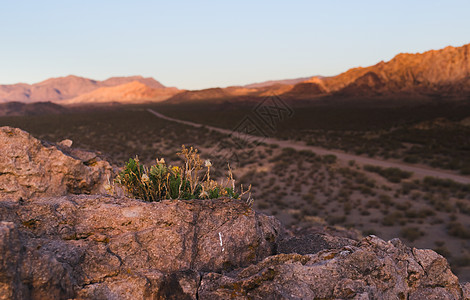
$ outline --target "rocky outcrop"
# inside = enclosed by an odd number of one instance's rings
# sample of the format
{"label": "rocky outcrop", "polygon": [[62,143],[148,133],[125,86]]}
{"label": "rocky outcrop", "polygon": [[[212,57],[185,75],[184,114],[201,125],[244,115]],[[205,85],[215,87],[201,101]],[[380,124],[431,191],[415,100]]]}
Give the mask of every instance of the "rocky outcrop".
{"label": "rocky outcrop", "polygon": [[397,239],[387,242],[373,236],[364,239],[357,245],[322,251],[316,254],[282,254],[269,257],[257,264],[225,274],[210,273],[203,276],[198,296],[203,299],[463,299],[463,292],[457,277],[453,275],[445,258],[430,250],[411,249],[403,244]]}
{"label": "rocky outcrop", "polygon": [[[7,234],[3,234],[0,250],[5,258],[4,267],[1,271],[5,288],[14,292],[22,290],[22,286],[13,284],[19,275],[21,282],[28,282],[31,298],[41,299],[40,295],[52,295],[56,298],[79,296],[90,299],[106,299],[110,291],[116,295],[131,293],[136,300],[146,298],[138,296],[156,293],[170,293],[173,289],[165,290],[166,283],[194,295],[199,284],[199,272],[223,272],[250,265],[276,253],[276,247],[282,232],[281,224],[275,218],[256,213],[242,201],[226,199],[185,201],[169,200],[157,203],[149,203],[134,199],[104,196],[69,196],[64,197],[36,198],[19,203],[7,202],[0,203],[0,219],[8,221],[3,223]],[[20,254],[17,248],[25,248]]]}
{"label": "rocky outcrop", "polygon": [[26,132],[16,128],[6,127],[0,127],[0,134],[0,189],[0,201],[7,199],[19,200],[33,197],[46,196],[61,196],[69,193],[78,194],[89,194],[105,192],[105,186],[114,173],[109,163],[100,159],[93,153],[69,148],[61,145],[57,146],[39,141]]}
{"label": "rocky outcrop", "polygon": [[[0,202],[0,219],[8,221],[0,222],[0,290],[6,299],[65,299],[69,298],[88,299],[342,299],[463,299],[467,286],[463,289],[444,258],[433,251],[408,248],[397,239],[387,242],[373,236],[357,241],[342,237],[337,238],[324,233],[312,234],[302,241],[302,237],[283,239],[283,229],[275,218],[256,213],[243,202],[229,199],[184,201],[175,200],[152,203],[126,198],[92,195],[71,195],[62,197],[38,198],[18,203]],[[305,241],[311,241],[310,254],[297,254],[306,251]]]}
{"label": "rocky outcrop", "polygon": [[[298,230],[288,233],[275,218],[258,213],[243,201],[230,199],[148,202],[119,196],[103,195],[72,195],[77,192],[91,192],[101,185],[102,176],[93,177],[94,172],[84,162],[96,159],[91,153],[73,150],[69,139],[56,146],[42,143],[21,130],[5,127],[1,129],[3,145],[0,168],[13,170],[0,176],[0,186],[9,188],[15,193],[3,193],[0,198],[0,299],[150,299],[469,299],[469,284],[461,285],[444,258],[433,251],[409,248],[397,239],[387,242],[373,236],[358,241],[353,232],[341,231],[337,236],[333,230]],[[79,190],[66,188],[71,177],[86,183]],[[43,182],[40,176],[48,178],[48,183]],[[20,201],[11,195],[24,197]]]}

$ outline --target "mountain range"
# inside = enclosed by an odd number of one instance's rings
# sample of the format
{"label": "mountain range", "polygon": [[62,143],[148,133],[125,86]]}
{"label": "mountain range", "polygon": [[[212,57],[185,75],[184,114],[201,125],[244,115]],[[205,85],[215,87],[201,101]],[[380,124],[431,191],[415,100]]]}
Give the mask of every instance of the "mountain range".
{"label": "mountain range", "polygon": [[386,63],[382,61],[373,66],[353,68],[336,76],[327,77],[317,76],[256,83],[243,86],[233,86],[225,88],[214,88],[199,90],[184,90],[166,87],[154,79],[140,76],[122,77],[115,77],[100,81],[74,76],[52,78],[36,84],[26,84],[0,85],[0,103],[13,101],[27,103],[47,101],[59,104],[84,104],[112,102],[131,103],[149,101],[166,101],[170,103],[192,102],[208,100],[212,101],[217,100],[223,101],[229,99],[251,100],[274,94],[293,100],[313,100],[326,97],[394,98],[403,97],[437,99],[468,99],[470,95],[470,43],[460,47],[449,46],[442,49],[413,54],[401,53]]}
{"label": "mountain range", "polygon": [[[0,85],[0,103],[13,101],[26,103],[39,102],[46,102],[48,101],[58,103],[76,103],[72,99],[79,96],[87,100],[94,97],[93,93],[95,92],[106,97],[110,97],[113,89],[111,88],[117,87],[116,91],[115,100],[119,101],[120,93],[125,92],[125,85],[132,84],[128,86],[131,91],[135,92],[135,97],[152,96],[160,94],[173,94],[170,92],[178,90],[174,88],[167,88],[153,78],[145,78],[141,76],[119,77],[114,77],[101,81],[71,75],[66,77],[51,78],[41,82],[32,85],[22,83],[10,85]],[[147,92],[141,91],[143,90],[135,87],[139,84],[148,88]],[[132,98],[127,95],[127,99]],[[98,99],[98,96],[93,99]]]}
{"label": "mountain range", "polygon": [[168,101],[179,102],[204,99],[251,97],[263,97],[270,94],[276,94],[286,99],[301,100],[312,100],[327,97],[342,98],[346,97],[379,98],[398,98],[402,97],[435,99],[439,98],[466,99],[470,98],[470,44],[459,47],[448,47],[438,50],[433,50],[422,53],[412,54],[404,53],[396,55],[393,59],[387,62],[382,61],[373,66],[353,68],[336,76],[327,77],[317,76],[287,80],[271,81],[239,87],[230,87],[223,89],[210,89],[195,91],[186,91],[175,96]]}

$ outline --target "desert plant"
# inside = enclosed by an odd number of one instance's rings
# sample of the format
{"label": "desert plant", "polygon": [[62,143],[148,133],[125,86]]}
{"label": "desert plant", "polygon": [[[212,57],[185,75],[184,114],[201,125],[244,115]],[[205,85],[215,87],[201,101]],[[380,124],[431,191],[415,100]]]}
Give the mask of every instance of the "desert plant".
{"label": "desert plant", "polygon": [[365,171],[372,172],[376,173],[387,179],[389,182],[396,183],[400,183],[402,179],[406,179],[410,178],[413,174],[412,172],[403,171],[403,170],[396,168],[384,168],[376,166],[369,165],[365,165],[363,168]]}
{"label": "desert plant", "polygon": [[210,175],[212,164],[209,160],[202,161],[197,150],[192,147],[187,148],[183,145],[181,151],[176,154],[184,161],[182,166],[175,166],[167,165],[164,159],[157,159],[155,164],[148,168],[139,162],[138,157],[129,160],[117,177],[115,181],[118,184],[131,196],[147,201],[159,201],[163,199],[212,199],[222,197],[226,197],[240,199],[247,194],[246,201],[251,204],[252,200],[251,195],[251,185],[245,190],[242,184],[238,192],[235,187],[235,182],[230,166],[228,166],[228,176],[224,181],[218,182],[212,179]]}
{"label": "desert plant", "polygon": [[423,233],[419,228],[415,227],[406,227],[401,229],[400,233],[402,237],[412,242],[424,235],[424,231]]}

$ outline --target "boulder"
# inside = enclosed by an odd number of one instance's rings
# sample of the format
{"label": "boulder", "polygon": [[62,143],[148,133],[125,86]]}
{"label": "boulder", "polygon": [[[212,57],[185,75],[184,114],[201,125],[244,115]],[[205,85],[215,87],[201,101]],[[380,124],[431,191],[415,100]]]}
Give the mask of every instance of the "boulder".
{"label": "boulder", "polygon": [[203,275],[198,295],[200,299],[423,299],[463,299],[463,292],[457,277],[453,275],[445,258],[431,250],[421,250],[407,247],[397,239],[386,242],[374,236],[369,236],[356,245],[332,250],[325,250],[315,254],[281,254],[269,257],[257,264],[224,274],[214,272]]}
{"label": "boulder", "polygon": [[113,174],[113,170],[109,163],[98,158],[96,154],[67,147],[68,143],[57,146],[40,141],[26,132],[16,128],[8,127],[0,127],[0,174],[0,200],[9,198],[15,200],[44,196],[60,196],[69,193],[84,194],[104,193],[106,184]]}

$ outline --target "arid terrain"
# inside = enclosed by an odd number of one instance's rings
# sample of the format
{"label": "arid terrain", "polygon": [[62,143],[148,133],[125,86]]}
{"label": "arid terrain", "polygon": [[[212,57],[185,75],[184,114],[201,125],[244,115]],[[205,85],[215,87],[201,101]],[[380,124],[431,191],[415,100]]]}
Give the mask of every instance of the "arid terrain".
{"label": "arid terrain", "polygon": [[[385,239],[400,237],[408,244],[417,247],[434,249],[449,259],[455,272],[465,281],[469,277],[470,255],[467,251],[470,247],[470,185],[440,178],[429,177],[393,168],[371,166],[355,160],[338,159],[335,155],[317,154],[308,150],[296,150],[291,147],[281,147],[274,143],[249,140],[213,131],[205,127],[195,127],[161,119],[147,111],[148,105],[135,106],[122,106],[52,115],[1,117],[0,124],[19,127],[45,140],[56,142],[66,138],[73,140],[74,146],[85,149],[100,151],[104,157],[120,167],[131,157],[138,156],[140,160],[149,164],[157,158],[165,157],[175,164],[180,163],[175,155],[182,144],[194,146],[200,150],[203,157],[212,160],[217,168],[215,175],[222,180],[226,174],[226,161],[230,161],[237,179],[247,187],[251,183],[257,210],[277,216],[285,225],[293,227],[307,227],[313,224],[325,224],[353,229],[364,235],[375,234]],[[233,116],[232,121],[236,125],[239,121]],[[452,171],[436,169],[445,174]]]}
{"label": "arid terrain", "polygon": [[[126,77],[98,81],[74,76],[52,79],[33,85],[19,84],[0,87],[0,126],[6,125],[20,128],[43,140],[55,142],[71,138],[74,147],[101,152],[100,156],[120,167],[130,158],[136,156],[147,165],[162,156],[174,164],[178,164],[176,153],[183,144],[198,148],[204,158],[214,162],[216,178],[223,179],[226,175],[228,161],[237,179],[247,187],[251,184],[257,210],[277,216],[285,225],[294,228],[318,224],[351,229],[363,235],[374,234],[384,239],[400,237],[410,246],[433,249],[448,258],[454,271],[463,282],[470,279],[470,61],[470,44],[417,54],[400,54],[391,60],[367,68],[355,68],[333,77],[314,77],[265,82],[244,86],[188,91],[165,87],[152,78]],[[185,124],[162,118],[159,114],[192,123]],[[211,126],[223,129],[212,130]]]}

